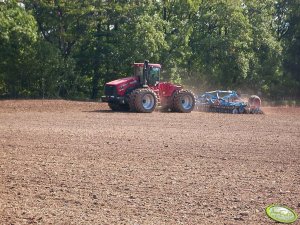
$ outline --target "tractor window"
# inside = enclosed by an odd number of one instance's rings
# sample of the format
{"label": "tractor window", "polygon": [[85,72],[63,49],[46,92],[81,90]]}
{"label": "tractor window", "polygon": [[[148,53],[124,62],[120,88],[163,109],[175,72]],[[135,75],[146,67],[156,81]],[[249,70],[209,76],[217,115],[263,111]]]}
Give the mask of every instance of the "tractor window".
{"label": "tractor window", "polygon": [[143,75],[143,67],[141,67],[135,66],[134,69],[134,76],[137,76],[142,77]]}
{"label": "tractor window", "polygon": [[150,69],[149,78],[149,85],[155,86],[154,85],[159,81],[160,73],[160,68],[151,67]]}

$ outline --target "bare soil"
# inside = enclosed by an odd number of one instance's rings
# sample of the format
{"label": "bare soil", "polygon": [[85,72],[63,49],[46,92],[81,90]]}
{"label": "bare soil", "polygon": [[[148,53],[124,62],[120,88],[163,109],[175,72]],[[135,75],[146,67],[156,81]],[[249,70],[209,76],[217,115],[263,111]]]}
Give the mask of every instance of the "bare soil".
{"label": "bare soil", "polygon": [[[0,101],[0,224],[167,224],[276,224],[265,215],[265,209],[269,204],[276,203],[286,204],[300,214],[300,108],[264,108],[265,115],[238,115],[195,112],[188,114],[155,112],[150,114],[126,113],[117,113],[110,111],[105,103],[53,100]],[[299,219],[294,224],[300,224]]]}

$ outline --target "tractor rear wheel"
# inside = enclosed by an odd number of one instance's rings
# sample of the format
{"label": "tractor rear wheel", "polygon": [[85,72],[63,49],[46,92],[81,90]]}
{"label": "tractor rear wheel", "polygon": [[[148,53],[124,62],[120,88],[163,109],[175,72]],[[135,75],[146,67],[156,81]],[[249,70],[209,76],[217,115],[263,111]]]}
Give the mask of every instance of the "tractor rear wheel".
{"label": "tractor rear wheel", "polygon": [[185,113],[189,113],[194,109],[195,105],[195,98],[194,94],[190,91],[186,90],[180,90],[174,95],[173,104],[173,108],[172,106],[173,111],[178,112]]}
{"label": "tractor rear wheel", "polygon": [[127,104],[122,104],[109,102],[108,105],[112,111],[129,111],[129,105]]}
{"label": "tractor rear wheel", "polygon": [[150,89],[144,88],[140,89],[137,89],[133,91],[132,95],[132,99],[130,99],[131,103],[135,106],[131,106],[134,110],[134,111],[142,113],[149,113],[153,112],[157,105],[157,97],[155,93],[155,92]]}

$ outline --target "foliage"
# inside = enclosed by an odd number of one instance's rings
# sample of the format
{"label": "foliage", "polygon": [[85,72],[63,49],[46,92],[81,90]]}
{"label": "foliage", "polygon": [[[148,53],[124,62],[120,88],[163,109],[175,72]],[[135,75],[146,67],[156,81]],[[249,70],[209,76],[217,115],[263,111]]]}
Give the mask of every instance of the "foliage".
{"label": "foliage", "polygon": [[211,80],[213,86],[219,86],[223,88],[230,88],[238,86],[244,81],[248,74],[250,61],[253,56],[251,49],[251,44],[253,41],[251,26],[247,17],[243,12],[242,8],[233,2],[231,4],[220,1],[212,1],[210,2],[206,2],[201,5],[198,12],[193,16],[193,32],[191,40],[192,54],[191,61],[192,71],[198,72],[200,77],[205,80]]}
{"label": "foliage", "polygon": [[34,45],[37,40],[37,29],[35,19],[13,1],[11,1],[4,5],[0,5],[1,9],[0,14],[0,65],[0,79],[1,91],[0,95],[9,95],[15,97],[22,93],[30,94],[30,73],[33,66],[31,62],[34,55]]}
{"label": "foliage", "polygon": [[85,0],[24,0],[25,9],[14,0],[8,0],[0,5],[0,96],[16,97],[75,98],[99,98],[105,82],[130,75],[132,62],[141,62],[145,59],[163,64],[162,79],[181,82],[198,89],[221,88],[251,90],[267,97],[279,95],[299,96],[300,84],[300,24],[300,3],[296,0],[261,1],[257,0],[191,0],[185,1],[173,0],[145,1],[125,0],[107,1]]}
{"label": "foliage", "polygon": [[289,95],[296,96],[300,96],[300,22],[299,24],[300,18],[300,2],[296,0],[291,0],[287,2],[286,24],[287,22],[288,26],[286,30],[285,34],[282,38],[285,48],[283,56],[284,58],[284,78],[283,83],[284,87]]}

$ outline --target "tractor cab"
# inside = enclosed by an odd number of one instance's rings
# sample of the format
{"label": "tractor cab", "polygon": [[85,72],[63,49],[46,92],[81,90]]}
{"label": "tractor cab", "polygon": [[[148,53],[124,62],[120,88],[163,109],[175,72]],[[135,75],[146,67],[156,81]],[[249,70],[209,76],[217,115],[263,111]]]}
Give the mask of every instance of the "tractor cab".
{"label": "tractor cab", "polygon": [[159,64],[149,64],[148,61],[145,61],[145,63],[135,63],[133,64],[134,68],[134,76],[136,76],[140,78],[140,82],[142,86],[154,86],[158,84],[160,79],[160,73],[161,65]]}

